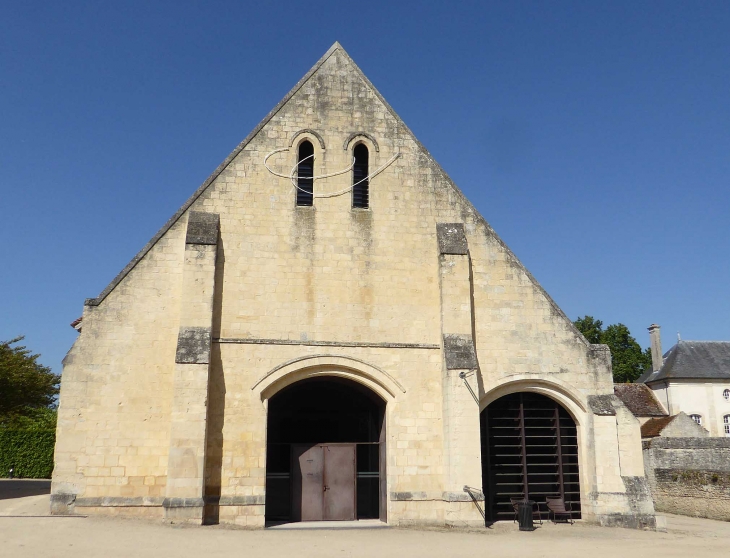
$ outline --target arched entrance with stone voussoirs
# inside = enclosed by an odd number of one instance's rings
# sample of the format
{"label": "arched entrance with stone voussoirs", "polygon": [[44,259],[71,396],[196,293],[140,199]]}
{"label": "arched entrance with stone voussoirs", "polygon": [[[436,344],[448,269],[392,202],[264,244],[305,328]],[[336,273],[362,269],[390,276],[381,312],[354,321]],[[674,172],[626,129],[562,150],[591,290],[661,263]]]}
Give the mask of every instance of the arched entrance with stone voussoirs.
{"label": "arched entrance with stone voussoirs", "polygon": [[580,519],[579,443],[576,423],[570,413],[557,401],[543,394],[524,391],[519,391],[499,397],[487,405],[481,413],[482,484],[485,496],[485,510],[488,521],[513,520],[515,513],[512,503],[513,499],[526,499],[535,502],[534,511],[539,510],[544,520],[548,514],[546,503],[547,497],[561,497],[572,510],[573,519]]}
{"label": "arched entrance with stone voussoirs", "polygon": [[372,519],[386,520],[386,450],[385,446],[386,402],[375,392],[359,382],[339,376],[318,375],[290,383],[268,399],[265,515],[267,523],[280,522]]}

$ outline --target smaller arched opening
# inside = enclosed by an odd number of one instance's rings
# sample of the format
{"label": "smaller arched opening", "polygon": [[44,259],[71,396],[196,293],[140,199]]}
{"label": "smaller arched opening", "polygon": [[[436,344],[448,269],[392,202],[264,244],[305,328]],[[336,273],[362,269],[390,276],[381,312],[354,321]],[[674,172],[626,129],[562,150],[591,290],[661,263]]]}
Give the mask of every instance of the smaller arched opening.
{"label": "smaller arched opening", "polygon": [[369,152],[367,146],[362,143],[358,143],[353,150],[354,161],[353,172],[353,186],[352,203],[354,208],[360,208],[367,209],[369,205]]}
{"label": "smaller arched opening", "polygon": [[525,499],[535,502],[535,510],[546,516],[547,512],[546,500],[550,497],[561,497],[572,511],[571,515],[575,519],[580,518],[580,485],[578,436],[576,423],[570,413],[554,399],[534,392],[515,392],[501,397],[491,402],[481,413],[482,479],[486,500],[485,505],[488,517],[492,521],[514,518],[513,501]]}
{"label": "smaller arched opening", "polygon": [[313,188],[314,166],[314,147],[310,141],[306,140],[300,143],[298,149],[296,206],[313,206]]}
{"label": "smaller arched opening", "polygon": [[296,382],[284,388],[271,397],[268,402],[266,494],[266,522],[369,519],[376,518],[385,519],[385,401],[362,384],[339,377],[315,377]]}

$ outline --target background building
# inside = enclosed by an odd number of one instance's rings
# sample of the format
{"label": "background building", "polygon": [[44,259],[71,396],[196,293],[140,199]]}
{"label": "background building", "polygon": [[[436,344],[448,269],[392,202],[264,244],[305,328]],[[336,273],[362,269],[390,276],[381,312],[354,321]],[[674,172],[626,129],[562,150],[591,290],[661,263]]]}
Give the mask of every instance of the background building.
{"label": "background building", "polygon": [[637,379],[637,383],[643,383],[650,387],[669,414],[674,415],[682,411],[688,415],[709,432],[710,436],[730,436],[730,342],[716,341],[679,341],[666,354],[662,355],[660,332],[660,326],[653,324],[650,328],[653,370],[646,373]]}

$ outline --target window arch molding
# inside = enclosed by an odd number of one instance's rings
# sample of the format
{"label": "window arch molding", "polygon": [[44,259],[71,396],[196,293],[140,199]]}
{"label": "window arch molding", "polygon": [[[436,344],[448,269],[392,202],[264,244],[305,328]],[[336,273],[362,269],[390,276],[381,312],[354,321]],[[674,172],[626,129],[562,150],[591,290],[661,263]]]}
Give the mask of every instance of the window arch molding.
{"label": "window arch molding", "polygon": [[[305,139],[309,139],[309,141],[313,143],[316,141],[321,149],[322,151],[326,150],[325,143],[322,137],[319,133],[314,130],[310,129],[303,129],[296,132],[291,138],[289,145],[290,148],[296,145],[298,150],[298,145]],[[299,137],[304,136],[306,137]]]}
{"label": "window arch molding", "polygon": [[343,151],[353,150],[357,143],[364,143],[371,152],[379,152],[379,146],[377,140],[370,134],[363,131],[355,132],[351,133],[343,144]]}

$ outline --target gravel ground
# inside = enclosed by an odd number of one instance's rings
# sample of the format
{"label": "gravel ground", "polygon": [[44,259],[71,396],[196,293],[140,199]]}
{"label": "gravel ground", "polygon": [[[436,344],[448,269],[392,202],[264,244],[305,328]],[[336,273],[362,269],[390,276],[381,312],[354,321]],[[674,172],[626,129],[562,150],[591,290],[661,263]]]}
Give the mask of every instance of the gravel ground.
{"label": "gravel ground", "polygon": [[507,522],[479,532],[423,531],[400,529],[323,529],[246,531],[219,526],[189,527],[127,519],[68,517],[52,517],[48,515],[48,494],[38,494],[40,487],[29,485],[23,489],[31,495],[23,495],[23,490],[9,489],[9,481],[0,481],[0,556],[16,558],[46,557],[101,558],[130,557],[141,558],[165,556],[209,558],[236,556],[263,558],[288,556],[325,558],[329,557],[436,558],[472,556],[525,557],[596,558],[671,557],[694,558],[730,556],[730,523],[668,515],[666,533],[604,528],[578,523],[572,526],[547,524],[533,532],[519,532],[515,524]]}

